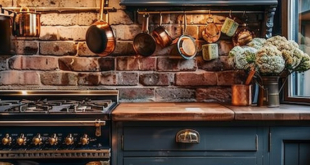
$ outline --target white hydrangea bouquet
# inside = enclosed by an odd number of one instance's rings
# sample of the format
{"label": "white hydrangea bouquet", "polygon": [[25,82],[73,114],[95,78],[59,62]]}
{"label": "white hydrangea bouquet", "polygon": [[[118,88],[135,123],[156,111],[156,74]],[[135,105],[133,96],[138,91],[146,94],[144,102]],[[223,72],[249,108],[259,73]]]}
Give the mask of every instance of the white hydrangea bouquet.
{"label": "white hydrangea bouquet", "polygon": [[266,40],[262,38],[255,38],[244,46],[236,46],[231,50],[229,54],[229,58],[230,64],[234,66],[236,69],[240,69],[247,70],[254,69],[258,75],[263,76],[276,76],[280,75],[284,71],[288,71],[289,74],[295,72],[303,72],[310,69],[310,56],[302,51],[299,46],[296,42],[292,40],[288,40],[282,36],[274,36]]}
{"label": "white hydrangea bouquet", "polygon": [[[303,72],[310,69],[310,56],[302,51],[299,46],[295,41],[289,40],[282,36],[275,36],[268,39],[259,38],[255,38],[244,46],[237,46],[232,49],[229,54],[229,60],[231,64],[237,69],[241,69],[247,71],[251,75],[255,74],[257,76],[254,76],[256,81],[260,86],[259,91],[259,97],[257,103],[258,106],[267,105],[270,107],[280,107],[279,94],[284,84],[279,88],[278,83],[279,77],[285,77],[286,82],[288,75],[294,72]],[[248,81],[245,82],[246,86]]]}

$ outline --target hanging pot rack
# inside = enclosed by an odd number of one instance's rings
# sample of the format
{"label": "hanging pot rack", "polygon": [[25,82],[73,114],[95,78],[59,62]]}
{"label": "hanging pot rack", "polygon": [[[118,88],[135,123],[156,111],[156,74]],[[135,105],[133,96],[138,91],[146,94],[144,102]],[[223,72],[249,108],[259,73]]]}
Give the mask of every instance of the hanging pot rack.
{"label": "hanging pot rack", "polygon": [[241,11],[221,10],[216,11],[208,10],[201,10],[183,11],[139,11],[138,9],[137,13],[140,14],[144,15],[151,14],[245,14],[243,13],[250,14],[254,14],[266,13],[263,11]]}

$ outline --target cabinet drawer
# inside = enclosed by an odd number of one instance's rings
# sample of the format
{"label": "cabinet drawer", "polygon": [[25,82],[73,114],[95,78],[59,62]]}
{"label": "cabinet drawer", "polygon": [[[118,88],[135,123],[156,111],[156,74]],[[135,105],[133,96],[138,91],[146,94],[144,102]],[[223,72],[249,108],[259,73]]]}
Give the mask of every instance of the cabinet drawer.
{"label": "cabinet drawer", "polygon": [[152,157],[154,158],[138,157],[133,158],[129,157],[125,157],[124,160],[124,165],[176,165],[226,165],[255,165],[257,164],[256,160],[257,161],[255,157],[190,157]]}
{"label": "cabinet drawer", "polygon": [[[252,127],[253,128],[235,127],[198,127],[192,128],[170,127],[124,127],[123,147],[124,151],[137,150],[150,150],[148,151],[157,150],[179,150],[202,151],[200,150],[211,151],[215,150],[222,151],[256,151],[258,147],[258,142],[257,129]],[[199,135],[199,143],[184,143],[176,142],[176,136],[178,132],[187,129],[196,130]]]}

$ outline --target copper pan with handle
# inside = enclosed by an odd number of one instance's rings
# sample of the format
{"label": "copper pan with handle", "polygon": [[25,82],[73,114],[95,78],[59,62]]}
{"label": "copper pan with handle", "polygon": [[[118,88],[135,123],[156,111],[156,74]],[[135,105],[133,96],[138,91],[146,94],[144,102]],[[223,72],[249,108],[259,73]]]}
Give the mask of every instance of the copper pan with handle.
{"label": "copper pan with handle", "polygon": [[184,34],[186,33],[187,20],[186,22],[186,14],[184,13],[183,27],[182,31],[182,35],[178,38],[173,41],[174,47],[171,49],[170,54],[171,55],[170,58],[175,58],[175,55],[181,56],[184,59],[191,59],[195,57],[197,53],[197,48],[195,40],[192,36]]}
{"label": "copper pan with handle", "polygon": [[135,37],[133,41],[133,46],[136,53],[143,56],[149,56],[153,54],[155,52],[156,48],[156,42],[154,38],[148,33],[149,15],[144,15],[144,20],[142,26],[142,33],[140,33],[137,35]]}
{"label": "copper pan with handle", "polygon": [[153,32],[152,31],[152,35],[157,43],[158,44],[163,48],[167,47],[168,46],[172,43],[172,38],[169,33],[165,28],[166,27],[162,26],[162,14],[160,13],[159,27],[155,28]]}
{"label": "copper pan with handle", "polygon": [[101,0],[100,3],[100,20],[92,24],[88,29],[86,33],[86,43],[89,49],[94,53],[99,55],[100,56],[105,56],[109,55],[114,52],[116,45],[116,41],[115,37],[114,32],[108,22],[104,21],[103,18],[103,14],[104,10],[105,0]]}

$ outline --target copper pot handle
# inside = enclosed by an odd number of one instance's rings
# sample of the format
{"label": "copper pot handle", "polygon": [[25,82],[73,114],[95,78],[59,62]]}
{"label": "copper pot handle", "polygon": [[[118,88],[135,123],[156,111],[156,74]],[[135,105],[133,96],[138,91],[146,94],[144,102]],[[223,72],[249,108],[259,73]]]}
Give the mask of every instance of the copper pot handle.
{"label": "copper pot handle", "polygon": [[23,12],[24,10],[25,8],[27,13],[28,12],[30,11],[28,7],[23,6],[20,8],[20,12]]}

